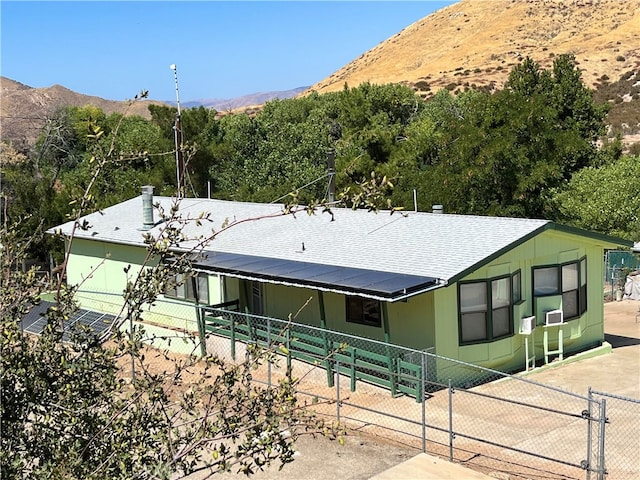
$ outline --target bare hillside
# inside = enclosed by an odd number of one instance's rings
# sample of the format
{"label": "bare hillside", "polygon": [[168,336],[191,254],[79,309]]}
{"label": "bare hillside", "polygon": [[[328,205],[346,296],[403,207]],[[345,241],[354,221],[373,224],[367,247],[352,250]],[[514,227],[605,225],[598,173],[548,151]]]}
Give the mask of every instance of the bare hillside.
{"label": "bare hillside", "polygon": [[0,140],[11,140],[16,146],[33,144],[45,121],[56,109],[65,106],[78,106],[93,105],[98,107],[108,114],[118,112],[150,118],[147,106],[151,103],[161,104],[161,102],[145,101],[136,102],[129,107],[128,102],[120,102],[107,100],[93,96],[89,96],[74,92],[60,85],[56,85],[46,88],[34,88],[4,77],[0,77],[1,96],[0,109],[1,121]]}
{"label": "bare hillside", "polygon": [[546,68],[552,65],[554,56],[565,53],[574,54],[582,70],[584,83],[595,88],[604,79],[618,80],[625,72],[638,69],[640,65],[640,0],[462,0],[416,22],[362,55],[327,78],[312,86],[307,92],[314,91],[321,93],[343,89],[345,84],[352,88],[363,82],[380,83],[403,83],[413,87],[427,97],[441,88],[462,89],[466,86],[487,87],[501,87],[512,67],[527,55]]}

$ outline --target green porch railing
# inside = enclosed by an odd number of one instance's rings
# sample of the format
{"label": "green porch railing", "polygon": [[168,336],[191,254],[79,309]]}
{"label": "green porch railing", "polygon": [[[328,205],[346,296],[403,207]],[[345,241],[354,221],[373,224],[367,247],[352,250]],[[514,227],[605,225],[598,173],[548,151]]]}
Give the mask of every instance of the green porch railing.
{"label": "green porch railing", "polygon": [[[321,366],[327,371],[328,386],[332,386],[335,372],[350,378],[350,389],[355,392],[357,383],[361,381],[388,389],[392,395],[405,394],[416,398],[418,402],[422,400],[425,382],[429,375],[429,366],[435,365],[433,356],[426,359],[422,352],[391,344],[349,335],[334,331],[272,318],[248,314],[237,311],[237,301],[213,306],[200,307],[198,312],[199,330],[204,340],[206,335],[212,334],[229,339],[231,357],[236,361],[236,342],[255,344],[265,347],[285,345],[287,353],[287,367],[293,359]],[[206,355],[206,341],[201,341],[201,352]]]}

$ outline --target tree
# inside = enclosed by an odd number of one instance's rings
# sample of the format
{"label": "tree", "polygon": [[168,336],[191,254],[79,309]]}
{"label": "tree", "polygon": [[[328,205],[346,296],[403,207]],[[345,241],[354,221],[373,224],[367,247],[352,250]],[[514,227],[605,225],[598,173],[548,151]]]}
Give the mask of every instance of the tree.
{"label": "tree", "polygon": [[555,219],[557,212],[550,204],[553,191],[569,180],[574,173],[607,157],[599,155],[594,140],[602,131],[605,108],[594,104],[592,94],[582,83],[579,73],[571,56],[561,56],[555,61],[553,71],[541,70],[537,64],[529,59],[513,69],[505,89],[495,93],[465,92],[455,97],[448,92],[439,92],[417,117],[417,121],[405,130],[411,134],[391,158],[400,165],[395,195],[401,195],[405,206],[409,198],[406,190],[416,188],[423,205],[441,204],[451,213],[510,216]]}
{"label": "tree", "polygon": [[[219,129],[219,122],[216,118],[216,110],[200,107],[181,110],[180,123],[182,132],[183,156],[188,158],[185,166],[186,174],[187,191],[192,194],[202,196],[207,192],[207,184],[210,180],[209,171],[215,164],[215,159],[212,153],[211,144],[218,141]],[[175,156],[175,131],[177,108],[165,106],[152,105],[148,106],[152,117],[151,122],[159,128],[164,139],[173,146]],[[176,172],[174,166],[174,178]]]}
{"label": "tree", "polygon": [[[136,328],[124,335],[115,323],[110,331],[113,336],[107,344],[90,331],[75,330],[72,343],[62,343],[62,327],[77,307],[74,301],[75,286],[59,282],[54,285],[41,281],[34,268],[24,273],[18,268],[33,239],[26,239],[5,219],[0,230],[0,266],[3,294],[0,304],[2,371],[0,461],[1,475],[6,478],[167,479],[202,471],[212,475],[221,470],[236,470],[247,474],[271,462],[280,461],[283,465],[292,460],[294,440],[307,428],[314,432],[322,426],[298,404],[294,392],[295,382],[290,373],[277,386],[257,387],[250,382],[252,369],[260,362],[276,360],[274,351],[249,348],[251,355],[244,363],[231,365],[214,356],[201,359],[190,357],[174,361],[171,371],[153,372],[145,358],[150,352],[142,343],[143,330]],[[188,277],[192,252],[176,251],[177,244],[185,240],[182,229],[187,222],[206,222],[208,217],[182,218],[177,200],[170,212],[162,212],[164,228],[158,237],[147,236],[148,251],[146,264],[137,271],[125,268],[129,281],[124,295],[125,307],[119,319],[137,320],[144,306],[152,303],[171,283],[177,274]],[[81,195],[75,202],[71,214],[75,230],[92,228],[80,221],[84,214],[95,209],[96,199],[93,190],[110,164],[119,157],[116,149],[100,147],[104,132],[98,125],[90,124],[90,137],[97,145],[91,161],[92,169]],[[54,286],[56,303],[46,314],[47,324],[41,336],[34,339],[21,331],[20,322],[24,314],[40,301],[42,294]],[[135,378],[127,377],[120,365],[125,357],[135,364]],[[195,380],[185,388],[186,376],[195,372]],[[212,238],[193,239],[200,247]],[[67,255],[73,240],[73,233],[66,243]],[[156,355],[169,356],[168,352],[155,351]],[[292,205],[286,212],[296,211]]]}
{"label": "tree", "polygon": [[640,197],[637,193],[640,182],[640,157],[627,155],[612,163],[597,167],[590,167],[577,172],[565,187],[557,189],[553,198],[554,204],[559,213],[559,220],[578,227],[606,234],[634,240],[640,239]]}

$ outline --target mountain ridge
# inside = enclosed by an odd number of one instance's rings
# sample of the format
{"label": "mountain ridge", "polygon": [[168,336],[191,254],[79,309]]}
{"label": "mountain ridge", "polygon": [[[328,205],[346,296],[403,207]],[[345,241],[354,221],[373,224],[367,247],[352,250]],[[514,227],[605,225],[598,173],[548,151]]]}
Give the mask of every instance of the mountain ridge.
{"label": "mountain ridge", "polygon": [[[57,84],[47,87],[36,88],[6,77],[0,76],[1,99],[0,107],[2,122],[0,140],[10,140],[19,146],[24,146],[33,144],[46,120],[58,107],[94,105],[109,114],[118,112],[129,115],[139,115],[147,119],[151,118],[148,106],[152,104],[159,105],[176,106],[176,102],[147,99],[141,99],[134,102],[108,100],[95,96],[84,95]],[[214,108],[220,112],[227,112],[246,107],[255,107],[275,98],[291,98],[306,90],[308,85],[291,90],[253,93],[232,99],[207,99],[181,102],[181,106],[188,108],[203,106],[207,108]]]}
{"label": "mountain ridge", "polygon": [[[218,111],[228,111],[250,106],[263,104],[271,100],[292,98],[309,89],[310,86],[303,86],[292,89],[280,91],[260,92],[253,93],[237,97],[225,99],[198,99],[185,102],[181,102],[181,106],[188,108],[203,106],[206,108],[214,108]],[[164,102],[173,105],[178,104],[174,101]]]}
{"label": "mountain ridge", "polygon": [[[545,68],[551,68],[556,55],[567,53],[574,55],[583,75],[584,84],[596,90],[611,90],[611,85],[630,73],[640,73],[640,0],[460,0],[415,22],[361,55],[332,74],[311,86],[277,92],[261,92],[230,99],[202,99],[180,103],[187,108],[198,106],[213,107],[222,115],[230,113],[255,114],[266,101],[341,90],[346,86],[355,87],[364,82],[377,83],[399,83],[411,87],[423,98],[429,98],[443,87],[455,93],[471,88],[491,91],[502,88],[512,68],[527,56]],[[32,145],[48,116],[60,106],[94,104],[107,113],[120,112],[150,117],[147,107],[150,103],[175,106],[175,102],[144,99],[129,106],[125,103],[79,94],[59,85],[43,88],[34,88],[4,77],[0,77],[2,95],[0,104],[1,124],[0,140],[10,140],[19,145]],[[640,129],[640,123],[632,113],[640,110],[640,96],[635,92],[637,85],[626,85],[627,91],[611,93],[604,99],[620,110],[625,107],[632,121],[627,127],[634,134]],[[629,123],[622,117],[619,124]]]}

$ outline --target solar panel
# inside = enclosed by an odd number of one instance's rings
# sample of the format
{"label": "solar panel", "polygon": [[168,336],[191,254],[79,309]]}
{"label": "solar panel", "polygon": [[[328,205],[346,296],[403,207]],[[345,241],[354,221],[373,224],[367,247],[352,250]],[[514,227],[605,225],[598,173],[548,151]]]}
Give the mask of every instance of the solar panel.
{"label": "solar panel", "polygon": [[[99,336],[106,332],[110,325],[116,317],[113,315],[82,309],[78,309],[68,320],[64,322],[64,328],[62,340],[70,343],[73,330],[76,325],[82,325],[88,327],[94,335]],[[47,320],[45,315],[49,307],[55,305],[53,302],[41,301],[39,305],[34,306],[23,318],[21,322],[21,327],[24,332],[40,335],[47,324]]]}
{"label": "solar panel", "polygon": [[379,297],[392,301],[437,285],[437,278],[340,266],[319,264],[289,260],[220,252],[208,252],[206,258],[198,260],[193,266],[199,269],[260,280],[272,281],[299,286],[336,290],[351,295],[366,295]]}

